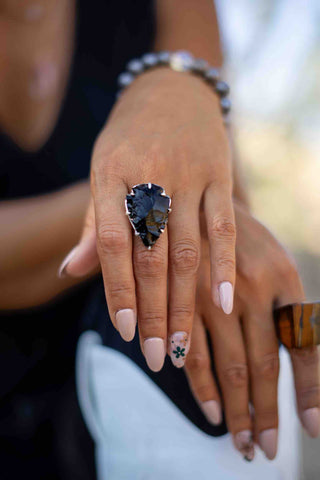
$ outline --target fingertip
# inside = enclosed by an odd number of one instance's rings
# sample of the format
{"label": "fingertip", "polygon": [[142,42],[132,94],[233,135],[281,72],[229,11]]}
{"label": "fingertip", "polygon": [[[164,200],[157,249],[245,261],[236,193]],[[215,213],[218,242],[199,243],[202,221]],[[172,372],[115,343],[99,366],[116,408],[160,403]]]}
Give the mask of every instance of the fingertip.
{"label": "fingertip", "polygon": [[304,428],[311,438],[316,438],[319,436],[320,432],[320,409],[317,407],[313,407],[315,408],[311,408],[307,409],[301,413],[301,421]]}
{"label": "fingertip", "polygon": [[58,278],[64,278],[69,275],[67,269],[69,264],[76,254],[78,247],[78,245],[77,245],[68,253],[61,263],[57,273]]}
{"label": "fingertip", "polygon": [[213,424],[215,426],[220,425],[222,421],[222,413],[220,404],[217,401],[213,400],[210,400],[203,402],[199,405],[202,411],[209,423]]}
{"label": "fingertip", "polygon": [[225,282],[220,283],[218,287],[218,293],[219,305],[225,314],[229,315],[232,313],[233,309],[233,304],[234,294],[233,287],[231,283],[227,281],[223,281]]}
{"label": "fingertip", "polygon": [[58,277],[63,278],[67,277],[80,278],[85,276],[89,274],[98,267],[99,263],[99,259],[96,247],[95,235],[84,239],[70,251],[62,262],[58,270]]}
{"label": "fingertip", "polygon": [[272,429],[267,429],[261,432],[259,436],[259,443],[261,448],[265,454],[265,455],[269,460],[273,460],[276,456],[277,452],[278,432],[278,430],[274,428],[270,428]]}

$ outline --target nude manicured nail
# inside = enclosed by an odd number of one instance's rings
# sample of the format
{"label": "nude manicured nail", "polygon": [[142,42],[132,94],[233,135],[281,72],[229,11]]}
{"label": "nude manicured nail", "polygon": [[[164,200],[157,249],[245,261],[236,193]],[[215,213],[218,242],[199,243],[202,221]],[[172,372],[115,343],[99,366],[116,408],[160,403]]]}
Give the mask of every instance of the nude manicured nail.
{"label": "nude manicured nail", "polygon": [[222,415],[221,408],[218,402],[214,400],[211,400],[204,402],[200,405],[203,412],[208,421],[214,425],[219,425],[222,421]]}
{"label": "nude manicured nail", "polygon": [[169,339],[169,343],[168,347],[170,356],[173,364],[175,367],[179,368],[183,367],[188,353],[190,348],[190,339],[187,333],[182,331],[178,331],[171,335]]}
{"label": "nude manicured nail", "polygon": [[66,270],[68,265],[72,259],[75,255],[78,248],[78,245],[77,245],[69,252],[62,262],[58,270],[58,276],[59,278],[63,278],[67,276],[67,274]]}
{"label": "nude manicured nail", "polygon": [[259,436],[259,444],[261,448],[265,454],[268,459],[271,460],[275,458],[277,451],[278,433],[277,429],[269,429],[262,431]]}
{"label": "nude manicured nail", "polygon": [[249,430],[244,430],[240,432],[239,432],[233,436],[233,442],[236,449],[242,454],[244,459],[249,462],[253,460],[254,458],[254,446],[252,432]]}
{"label": "nude manicured nail", "polygon": [[320,432],[320,409],[316,407],[312,408],[310,408],[301,413],[301,420],[304,427],[308,434],[313,438],[315,438],[319,436]]}
{"label": "nude manicured nail", "polygon": [[165,345],[164,340],[160,338],[155,337],[153,338],[149,338],[144,341],[143,348],[146,361],[149,367],[152,371],[156,372],[160,371],[164,363],[165,355]]}
{"label": "nude manicured nail", "polygon": [[136,323],[136,319],[135,312],[131,309],[122,309],[117,312],[115,318],[117,327],[121,336],[126,342],[132,341],[135,335]]}
{"label": "nude manicured nail", "polygon": [[224,312],[224,313],[229,314],[232,312],[233,308],[233,287],[231,283],[229,282],[222,282],[219,286],[218,290],[219,292],[219,298],[221,307]]}

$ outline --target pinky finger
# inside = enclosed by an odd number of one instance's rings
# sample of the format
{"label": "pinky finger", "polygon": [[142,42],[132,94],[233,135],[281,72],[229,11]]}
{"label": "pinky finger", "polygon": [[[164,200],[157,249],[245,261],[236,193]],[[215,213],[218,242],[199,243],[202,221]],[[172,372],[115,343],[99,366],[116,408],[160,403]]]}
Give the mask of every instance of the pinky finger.
{"label": "pinky finger", "polygon": [[222,414],[220,397],[216,383],[212,373],[210,355],[205,328],[200,316],[196,313],[194,320],[192,331],[192,336],[191,345],[185,365],[185,370],[189,384],[194,397],[206,418],[212,425],[219,425],[222,421]]}

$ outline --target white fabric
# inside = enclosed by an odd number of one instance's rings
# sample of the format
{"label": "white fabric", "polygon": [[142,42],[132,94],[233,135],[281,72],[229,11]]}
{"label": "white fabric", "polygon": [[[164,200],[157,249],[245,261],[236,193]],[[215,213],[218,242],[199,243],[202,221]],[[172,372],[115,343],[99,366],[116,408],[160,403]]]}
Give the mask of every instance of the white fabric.
{"label": "white fabric", "polygon": [[300,461],[299,428],[294,408],[292,376],[287,354],[282,349],[279,396],[280,400],[280,421],[279,452],[275,461],[270,462],[265,459],[262,453],[258,452],[254,461],[250,463],[245,462],[233,448],[229,434],[222,437],[214,438],[204,433],[191,423],[157,386],[129,359],[121,353],[101,345],[100,338],[95,332],[88,331],[83,334],[79,341],[77,357],[77,386],[80,405],[86,422],[96,444],[96,463],[98,480],[257,480],[298,480],[300,476]]}

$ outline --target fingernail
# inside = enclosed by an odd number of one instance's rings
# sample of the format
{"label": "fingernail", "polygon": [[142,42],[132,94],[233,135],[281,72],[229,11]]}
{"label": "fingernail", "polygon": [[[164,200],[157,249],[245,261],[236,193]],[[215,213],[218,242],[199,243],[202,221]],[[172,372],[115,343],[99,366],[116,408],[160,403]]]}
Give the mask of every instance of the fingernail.
{"label": "fingernail", "polygon": [[172,362],[175,367],[179,368],[183,367],[188,353],[190,348],[190,341],[189,337],[187,333],[182,331],[178,331],[171,335],[169,339],[169,351]]}
{"label": "fingernail", "polygon": [[156,372],[160,371],[164,363],[165,355],[165,344],[163,339],[159,338],[149,338],[144,341],[144,353],[147,363],[149,367],[152,371]]}
{"label": "fingernail", "polygon": [[235,447],[243,456],[244,460],[251,462],[254,458],[254,446],[252,432],[249,430],[244,430],[240,432],[239,432],[233,436],[233,442]]}
{"label": "fingernail", "polygon": [[276,455],[277,451],[277,447],[278,433],[277,429],[269,429],[262,431],[259,436],[259,444],[261,448],[264,452],[267,458],[270,460],[274,459]]}
{"label": "fingernail", "polygon": [[58,276],[59,278],[63,278],[67,276],[67,271],[66,273],[67,267],[68,265],[74,256],[78,247],[78,245],[77,245],[69,252],[62,262],[58,270]]}
{"label": "fingernail", "polygon": [[222,415],[221,408],[218,402],[214,400],[210,400],[200,404],[200,406],[204,414],[208,421],[214,425],[219,425],[222,421]]}
{"label": "fingernail", "polygon": [[233,308],[233,287],[231,283],[229,282],[222,282],[219,286],[218,291],[219,289],[219,298],[221,307],[224,312],[224,313],[229,314],[232,312]]}
{"label": "fingernail", "polygon": [[314,408],[310,408],[301,413],[301,420],[304,427],[308,434],[313,438],[315,438],[319,436],[320,432],[320,412],[319,408],[315,407]]}
{"label": "fingernail", "polygon": [[136,319],[135,312],[131,309],[122,309],[117,312],[115,318],[117,327],[121,336],[126,342],[132,341],[135,335],[136,323]]}

